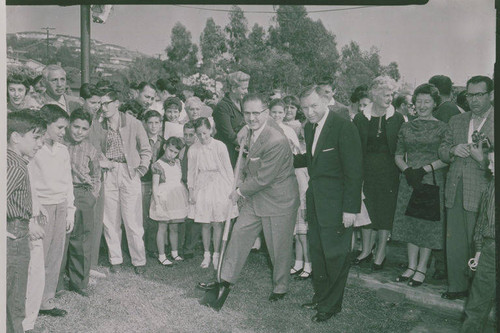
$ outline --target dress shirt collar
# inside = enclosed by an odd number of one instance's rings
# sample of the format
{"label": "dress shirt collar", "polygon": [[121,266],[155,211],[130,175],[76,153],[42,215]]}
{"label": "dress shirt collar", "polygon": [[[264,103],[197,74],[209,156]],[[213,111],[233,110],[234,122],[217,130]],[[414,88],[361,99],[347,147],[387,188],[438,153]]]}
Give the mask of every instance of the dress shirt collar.
{"label": "dress shirt collar", "polygon": [[[372,115],[372,111],[373,103],[371,103],[364,109],[363,113],[368,120],[371,120]],[[394,107],[391,105],[390,105],[386,112],[385,116],[386,120],[390,118],[394,115],[395,111]]]}
{"label": "dress shirt collar", "polygon": [[471,117],[474,119],[483,119],[488,117],[491,111],[492,113],[493,109],[493,108],[492,105],[489,109],[480,116],[476,116],[473,112]]}
{"label": "dress shirt collar", "polygon": [[258,129],[253,131],[252,133],[251,142],[254,143],[255,143],[262,132],[266,126],[267,124],[267,120],[266,123],[262,124],[264,125]]}
{"label": "dress shirt collar", "polygon": [[336,103],[335,99],[333,98],[335,97],[332,97],[328,104],[328,106],[334,106]]}
{"label": "dress shirt collar", "polygon": [[325,123],[330,111],[328,109],[324,114],[322,118],[317,124],[316,132],[320,132]]}

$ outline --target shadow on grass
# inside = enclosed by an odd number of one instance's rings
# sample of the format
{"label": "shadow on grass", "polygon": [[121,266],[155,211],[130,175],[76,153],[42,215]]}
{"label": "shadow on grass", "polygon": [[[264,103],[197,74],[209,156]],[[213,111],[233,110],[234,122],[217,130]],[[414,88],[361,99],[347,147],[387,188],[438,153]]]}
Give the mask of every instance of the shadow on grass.
{"label": "shadow on grass", "polygon": [[[289,293],[284,300],[276,303],[270,303],[267,299],[272,290],[271,283],[271,274],[266,256],[262,252],[250,255],[238,283],[233,288],[223,309],[219,313],[198,304],[198,300],[203,296],[203,292],[195,288],[197,282],[213,280],[215,276],[213,269],[201,269],[199,265],[203,257],[198,256],[188,261],[179,263],[173,268],[162,267],[156,260],[148,258],[147,271],[143,276],[135,275],[131,263],[125,264],[122,272],[107,277],[90,286],[91,296],[87,299],[69,291],[58,299],[59,305],[70,313],[64,318],[39,317],[36,328],[45,327],[51,332],[217,332],[402,332],[409,332],[425,323],[434,323],[441,328],[444,319],[440,315],[408,303],[388,303],[377,299],[375,292],[354,286],[348,287],[345,292],[343,309],[340,314],[325,323],[318,324],[310,321],[313,311],[302,309],[300,304],[310,301],[312,296],[311,280],[301,281],[291,280]],[[458,322],[450,319],[446,326],[456,331],[459,326]],[[108,273],[107,268],[101,266],[100,271]]]}

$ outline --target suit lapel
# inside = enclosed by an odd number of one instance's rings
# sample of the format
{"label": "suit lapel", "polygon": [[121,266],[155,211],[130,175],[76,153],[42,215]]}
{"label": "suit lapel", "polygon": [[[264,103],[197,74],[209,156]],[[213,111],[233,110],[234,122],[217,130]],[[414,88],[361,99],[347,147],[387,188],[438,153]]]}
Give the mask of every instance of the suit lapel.
{"label": "suit lapel", "polygon": [[269,126],[271,125],[267,124],[266,124],[260,135],[251,147],[248,156],[252,157],[256,155],[263,145],[267,140],[269,136],[270,131]]}

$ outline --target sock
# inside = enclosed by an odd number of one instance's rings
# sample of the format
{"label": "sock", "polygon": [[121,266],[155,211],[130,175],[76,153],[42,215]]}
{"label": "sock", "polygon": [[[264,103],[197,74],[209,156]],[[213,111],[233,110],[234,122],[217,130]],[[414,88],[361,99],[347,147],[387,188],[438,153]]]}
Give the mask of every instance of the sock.
{"label": "sock", "polygon": [[173,258],[176,258],[178,255],[178,251],[173,251],[172,249],[171,254]]}
{"label": "sock", "polygon": [[159,257],[159,261],[164,261],[166,259],[166,255],[164,254],[160,254]]}
{"label": "sock", "polygon": [[205,251],[204,254],[205,259],[207,257],[211,257],[211,253],[209,251]]}
{"label": "sock", "polygon": [[310,272],[308,273],[312,272],[312,266],[310,262],[305,262],[304,265],[303,270],[306,272]]}
{"label": "sock", "polygon": [[304,262],[300,260],[301,261],[297,260],[296,260],[293,268],[296,270],[299,270],[303,268],[304,264]]}

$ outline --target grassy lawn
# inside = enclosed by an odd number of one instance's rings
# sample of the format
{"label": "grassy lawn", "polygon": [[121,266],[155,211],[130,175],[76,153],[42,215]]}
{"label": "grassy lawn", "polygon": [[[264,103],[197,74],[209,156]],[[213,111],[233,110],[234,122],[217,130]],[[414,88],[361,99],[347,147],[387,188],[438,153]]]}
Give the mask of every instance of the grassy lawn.
{"label": "grassy lawn", "polygon": [[[198,304],[204,292],[194,288],[197,282],[211,280],[214,270],[200,268],[201,255],[170,268],[163,267],[153,259],[148,258],[147,272],[142,276],[137,276],[128,262],[121,273],[110,275],[106,267],[100,267],[99,271],[108,273],[108,278],[98,280],[88,288],[92,293],[89,299],[68,291],[58,299],[59,305],[70,313],[64,318],[39,317],[35,328],[45,327],[51,332],[234,332],[418,332],[429,332],[418,328],[423,324],[436,324],[436,332],[448,332],[444,327],[452,332],[459,330],[459,322],[428,310],[408,303],[390,303],[379,300],[373,291],[353,286],[348,287],[345,292],[343,310],[340,314],[325,323],[318,324],[310,321],[313,311],[302,309],[300,304],[310,301],[312,296],[311,280],[301,281],[292,280],[289,293],[283,301],[271,304],[267,299],[271,291],[271,272],[265,255],[261,252],[250,254],[242,275],[230,294],[223,309],[219,313]],[[103,264],[107,261],[102,257]]]}

